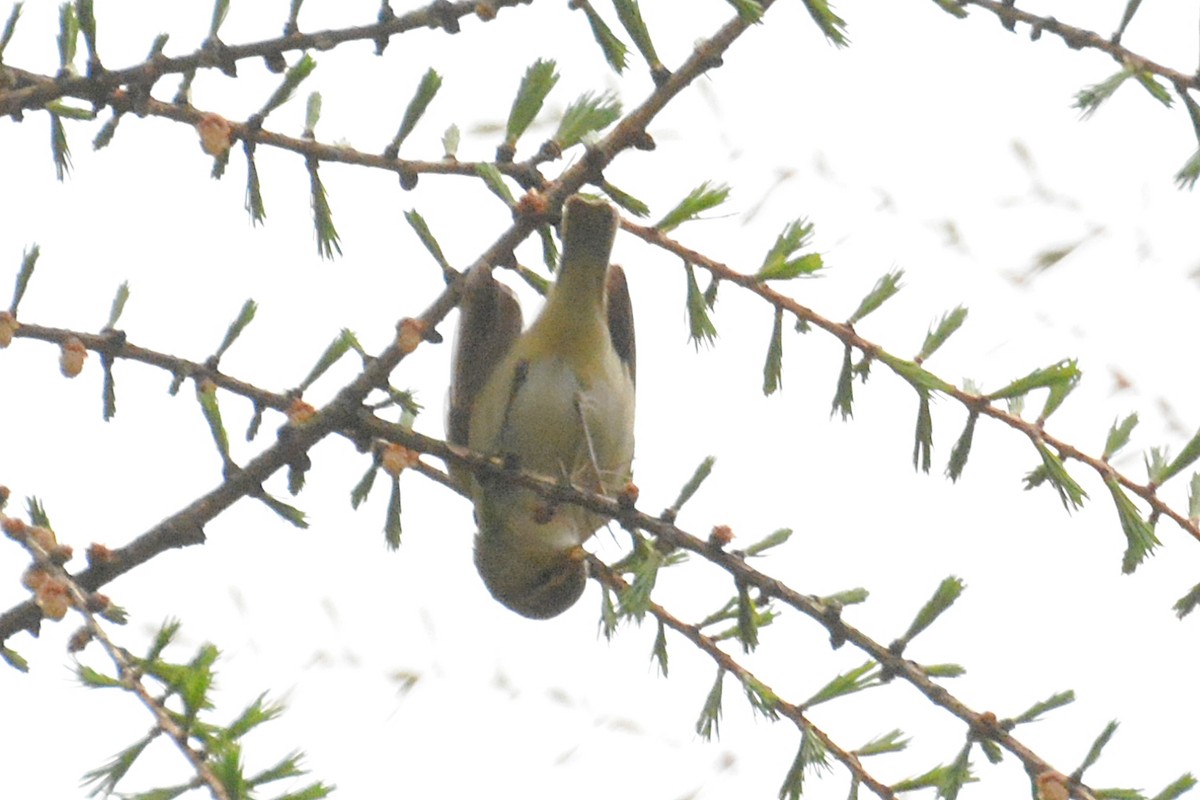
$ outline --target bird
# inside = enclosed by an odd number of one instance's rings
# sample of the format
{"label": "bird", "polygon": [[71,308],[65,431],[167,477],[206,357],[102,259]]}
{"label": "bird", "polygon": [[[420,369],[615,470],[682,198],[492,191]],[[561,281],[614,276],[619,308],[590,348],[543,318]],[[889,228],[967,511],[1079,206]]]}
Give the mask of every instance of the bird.
{"label": "bird", "polygon": [[[557,277],[536,320],[522,333],[522,314],[515,294],[483,268],[467,273],[454,350],[447,423],[447,440],[486,456],[500,457],[506,464],[607,496],[618,496],[630,486],[634,444],[636,354],[632,307],[624,271],[609,261],[619,214],[605,201],[573,194],[565,203],[561,227],[562,251]],[[496,601],[530,619],[549,619],[569,609],[584,592],[588,572],[582,545],[607,519],[575,505],[553,504],[533,490],[456,468],[451,476],[472,500],[478,530],[474,539],[474,564]]]}

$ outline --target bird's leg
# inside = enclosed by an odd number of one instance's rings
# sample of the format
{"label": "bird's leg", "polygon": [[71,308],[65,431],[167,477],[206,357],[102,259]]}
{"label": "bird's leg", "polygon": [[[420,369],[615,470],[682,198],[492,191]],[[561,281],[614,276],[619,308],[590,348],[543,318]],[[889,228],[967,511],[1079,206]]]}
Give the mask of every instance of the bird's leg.
{"label": "bird's leg", "polygon": [[602,496],[607,496],[604,489],[602,477],[589,427],[584,409],[584,398],[582,392],[576,392],[574,396],[574,408],[578,416],[588,452],[589,462],[593,472],[595,483],[595,491]]}

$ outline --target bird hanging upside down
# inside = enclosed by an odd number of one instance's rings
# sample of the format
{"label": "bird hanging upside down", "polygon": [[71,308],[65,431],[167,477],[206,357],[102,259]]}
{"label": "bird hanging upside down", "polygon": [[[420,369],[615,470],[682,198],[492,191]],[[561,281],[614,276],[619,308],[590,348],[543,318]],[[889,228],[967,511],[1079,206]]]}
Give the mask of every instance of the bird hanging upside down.
{"label": "bird hanging upside down", "polygon": [[[449,401],[448,439],[482,454],[501,457],[520,468],[613,497],[629,486],[634,445],[635,345],[632,311],[624,271],[608,262],[618,222],[617,212],[606,202],[575,196],[565,202],[561,237],[564,246],[557,278],[538,317],[523,334],[521,309],[514,294],[485,271],[472,272],[462,300]],[[606,519],[576,505],[553,506],[536,492],[498,480],[480,479],[468,473],[454,476],[473,499],[478,530],[475,539],[475,565],[492,595],[505,606],[529,618],[542,619],[558,615],[575,603],[585,588],[587,573],[582,545]]]}

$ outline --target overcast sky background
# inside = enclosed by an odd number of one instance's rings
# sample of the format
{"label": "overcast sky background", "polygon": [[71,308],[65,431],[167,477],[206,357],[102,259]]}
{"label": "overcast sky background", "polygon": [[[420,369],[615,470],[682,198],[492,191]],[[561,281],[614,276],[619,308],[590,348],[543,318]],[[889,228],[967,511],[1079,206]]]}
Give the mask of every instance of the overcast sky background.
{"label": "overcast sky background", "polygon": [[[703,179],[734,187],[723,210],[676,232],[685,245],[752,272],[778,232],[798,215],[812,220],[829,275],[782,288],[823,315],[843,320],[886,270],[905,269],[905,290],[857,328],[896,355],[912,356],[932,319],[963,302],[969,322],[927,365],[940,377],[994,387],[1064,357],[1078,357],[1085,380],[1047,427],[1095,455],[1113,419],[1136,410],[1143,421],[1117,467],[1142,481],[1141,452],[1155,444],[1179,448],[1197,427],[1195,194],[1175,189],[1173,175],[1196,147],[1187,116],[1129,85],[1085,123],[1071,106],[1074,93],[1118,70],[1105,55],[1007,33],[983,10],[961,23],[924,1],[837,3],[854,44],[839,51],[822,40],[799,2],[782,2],[650,126],[658,151],[624,153],[605,174],[660,215]],[[1196,768],[1196,620],[1176,621],[1169,606],[1198,580],[1197,542],[1161,524],[1162,549],[1132,576],[1119,575],[1124,539],[1102,483],[1074,467],[1092,502],[1069,517],[1050,488],[1021,491],[1037,454],[1016,432],[981,421],[964,478],[953,486],[940,475],[966,414],[951,401],[934,403],[934,474],[912,472],[913,392],[878,366],[857,394],[851,423],[828,418],[842,347],[821,332],[785,335],[783,394],[761,397],[761,370],[772,322],[768,307],[726,285],[715,314],[719,343],[696,351],[686,340],[683,274],[677,261],[620,236],[614,257],[630,273],[639,337],[638,484],[644,511],[665,508],[704,455],[717,455],[717,471],[678,520],[697,536],[728,523],[745,545],[783,526],[797,530],[790,544],[755,565],[807,594],[865,586],[873,595],[846,618],[882,642],[892,641],[947,574],[967,581],[964,598],[907,652],[918,662],[959,662],[969,671],[947,687],[974,708],[1006,716],[1070,687],[1079,701],[1016,734],[1062,771],[1073,769],[1109,718],[1123,725],[1088,782],[1154,791]],[[284,719],[249,740],[252,767],[302,747],[315,776],[340,786],[339,796],[652,797],[774,797],[800,738],[790,724],[754,718],[733,678],[726,678],[721,741],[704,744],[692,732],[716,667],[680,639],[668,636],[671,676],[663,681],[649,659],[655,628],[623,627],[611,643],[597,638],[598,587],[557,620],[530,623],[491,601],[470,564],[470,505],[417,475],[404,475],[404,545],[394,554],[383,547],[384,481],[357,513],[347,499],[368,461],[343,440],[318,445],[301,506],[311,528],[295,531],[249,500],[208,525],[206,546],[164,555],[105,589],[133,618],[113,635],[136,652],[162,619],[179,616],[188,648],[212,640],[224,650],[219,698],[226,720],[263,689],[290,704]],[[303,160],[259,147],[267,225],[248,225],[240,147],[219,183],[189,127],[127,117],[107,150],[90,152],[97,123],[68,123],[75,169],[65,184],[55,183],[44,114],[1,123],[0,274],[15,275],[23,250],[36,241],[43,253],[19,317],[30,322],[97,331],[120,281],[133,291],[120,325],[135,344],[203,361],[248,296],[259,302],[259,316],[222,361],[223,372],[280,392],[297,383],[341,327],[352,328],[370,353],[387,345],[398,317],[419,314],[441,289],[441,275],[401,216],[414,207],[425,217],[454,265],[468,266],[506,226],[509,213],[478,183],[426,175],[409,194],[388,174],[327,164],[321,168],[345,255],[330,263],[316,258]],[[71,383],[58,376],[56,349],[19,340],[0,357],[0,484],[45,503],[60,538],[81,553],[91,540],[120,546],[218,483],[221,465],[189,387],[169,398],[169,375],[133,364],[116,365],[118,417],[102,423],[98,358]],[[380,60],[364,42],[317,54],[318,70],[265,127],[298,136],[309,90],[325,97],[318,137],[378,153],[390,139],[421,74],[432,65],[445,84],[401,155],[436,159],[447,124],[463,128],[460,159],[490,159],[522,71],[538,57],[557,59],[562,78],[518,160],[548,136],[561,109],[583,90],[612,87],[629,109],[652,88],[639,58],[620,80],[607,70],[581,16],[542,0],[483,24],[468,18],[458,36],[423,31],[396,38]],[[6,793],[15,797],[82,798],[77,779],[149,729],[150,718],[128,698],[76,688],[62,647],[74,620],[10,641],[34,669],[0,678],[0,749]],[[898,684],[814,710],[813,720],[847,748],[898,727],[915,738],[907,754],[871,760],[868,770],[890,782],[951,760],[963,741],[963,726]],[[866,657],[828,647],[824,630],[785,612],[745,663],[785,698],[797,702]],[[113,68],[141,61],[156,33],[171,32],[166,53],[191,52],[206,34],[210,5],[96,2],[102,58]],[[1186,72],[1197,64],[1197,3],[1145,4],[1123,40],[1134,51]],[[643,10],[663,61],[674,66],[731,14],[720,0],[679,4],[645,1]],[[655,598],[685,619],[701,619],[734,591],[724,574],[697,560],[662,573]],[[238,120],[258,109],[279,80],[247,61],[237,82],[208,71],[194,83],[193,104]],[[427,406],[416,428],[440,437],[449,348],[424,346],[393,377]],[[56,4],[28,2],[5,63],[53,74]],[[288,4],[235,2],[221,37],[232,44],[277,36]],[[1104,35],[1116,28],[1123,2],[1027,6]],[[374,3],[307,1],[302,30],[368,23]],[[269,415],[259,443],[240,441],[252,409],[238,398],[220,397],[236,460],[248,460],[282,421]],[[976,752],[980,796],[1023,796],[1027,782],[1013,758],[993,768]],[[183,762],[164,748],[125,789],[186,781]],[[22,600],[23,552],[0,546],[4,608]],[[356,372],[347,359],[305,396],[319,406]],[[1038,253],[1078,243],[1072,254],[1044,274],[1029,274]],[[807,796],[845,797],[848,777],[838,767]],[[627,539],[600,531],[595,549],[611,561]],[[529,266],[541,261],[534,241],[518,253]],[[177,83],[165,79],[154,96],[169,101]],[[1163,494],[1185,509],[1182,486]],[[282,474],[267,489],[284,496]]]}

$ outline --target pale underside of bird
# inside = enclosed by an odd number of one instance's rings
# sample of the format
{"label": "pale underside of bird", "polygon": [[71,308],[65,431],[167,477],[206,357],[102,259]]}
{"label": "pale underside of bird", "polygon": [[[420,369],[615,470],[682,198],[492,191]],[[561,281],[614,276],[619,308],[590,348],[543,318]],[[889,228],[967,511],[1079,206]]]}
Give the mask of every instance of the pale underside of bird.
{"label": "pale underside of bird", "polygon": [[[608,262],[619,218],[607,202],[574,196],[565,202],[562,228],[563,250],[556,281],[537,320],[523,333],[521,309],[514,293],[485,270],[474,270],[466,280],[454,353],[447,425],[449,440],[482,454],[500,457],[515,467],[614,498],[630,484],[633,450],[635,346],[632,310],[623,270]],[[452,474],[474,503],[476,520],[475,563],[487,587],[497,600],[524,616],[541,619],[557,615],[575,603],[585,588],[587,572],[581,545],[606,521],[602,516],[570,504],[553,505],[536,492],[499,478],[483,479],[457,468]]]}

